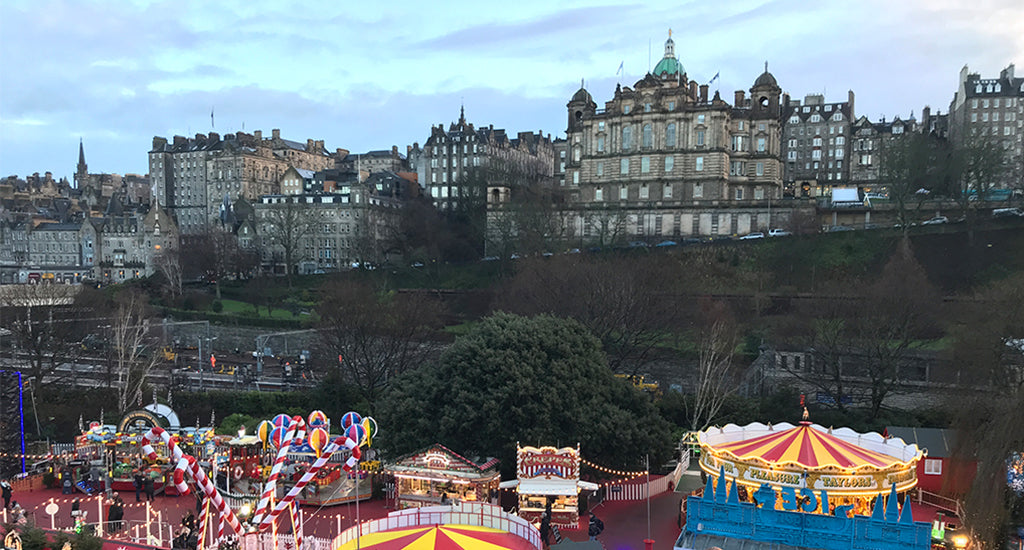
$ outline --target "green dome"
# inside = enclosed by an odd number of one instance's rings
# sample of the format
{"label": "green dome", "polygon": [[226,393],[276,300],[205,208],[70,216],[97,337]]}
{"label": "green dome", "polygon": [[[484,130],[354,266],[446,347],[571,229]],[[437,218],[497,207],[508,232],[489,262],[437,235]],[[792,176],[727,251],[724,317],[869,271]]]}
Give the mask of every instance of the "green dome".
{"label": "green dome", "polygon": [[658,77],[663,77],[663,75],[673,76],[685,73],[685,70],[681,63],[674,57],[664,57],[655,67],[652,73]]}

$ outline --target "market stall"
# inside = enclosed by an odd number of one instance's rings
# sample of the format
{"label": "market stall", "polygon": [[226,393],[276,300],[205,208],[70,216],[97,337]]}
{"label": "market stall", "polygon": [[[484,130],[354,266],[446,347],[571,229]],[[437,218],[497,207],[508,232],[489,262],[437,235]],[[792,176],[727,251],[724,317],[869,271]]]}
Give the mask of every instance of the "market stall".
{"label": "market stall", "polygon": [[489,459],[479,463],[464,457],[439,444],[435,444],[427,448],[400,458],[385,468],[385,472],[395,477],[397,508],[405,508],[445,504],[452,501],[471,501],[496,503],[500,478],[497,459]]}
{"label": "market stall", "polygon": [[[917,485],[916,464],[925,455],[921,449],[898,438],[886,438],[877,433],[862,434],[847,428],[831,429],[805,421],[796,426],[784,422],[777,425],[754,423],[742,427],[732,424],[721,427],[711,427],[697,434],[701,450],[700,467],[709,476],[717,479],[721,470],[728,483],[737,483],[741,500],[750,501],[754,492],[764,484],[779,493],[797,494],[808,503],[800,508],[807,512],[820,511],[820,506],[812,508],[810,502],[821,502],[823,491],[832,505],[849,507],[856,514],[869,513],[872,499],[890,492],[890,486],[895,486],[897,493],[904,493]],[[779,507],[789,498],[775,499]]]}
{"label": "market stall", "polygon": [[551,524],[571,528],[577,527],[579,519],[578,496],[582,490],[597,491],[598,485],[579,480],[580,466],[580,458],[579,447],[521,447],[517,445],[517,479],[501,483],[501,489],[514,489],[518,492],[519,516],[532,522],[540,522],[549,502],[551,506]]}

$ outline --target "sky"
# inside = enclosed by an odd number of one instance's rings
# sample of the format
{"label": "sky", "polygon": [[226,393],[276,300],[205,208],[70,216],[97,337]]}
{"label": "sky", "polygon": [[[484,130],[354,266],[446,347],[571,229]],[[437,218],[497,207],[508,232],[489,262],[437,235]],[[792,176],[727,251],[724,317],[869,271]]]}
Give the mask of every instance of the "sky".
{"label": "sky", "polygon": [[731,102],[734,89],[748,90],[767,62],[783,91],[800,100],[809,93],[824,93],[828,102],[845,101],[848,89],[856,92],[855,114],[872,118],[919,115],[925,104],[946,113],[964,65],[988,78],[1015,61],[1024,75],[1024,3],[1019,0],[879,0],[807,2],[803,0],[646,0],[642,2],[539,1],[491,2],[485,0],[357,2],[282,2],[278,0],[5,0],[0,3],[0,177],[47,172],[72,179],[82,139],[90,173],[146,173],[152,137],[280,129],[283,138],[324,140],[327,149],[344,148],[355,153],[425,142],[432,125],[457,121],[462,104],[468,121],[476,125],[565,136],[568,100],[583,82],[599,105],[612,98],[616,82],[632,86],[662,57],[669,28],[688,77],[703,84],[720,75],[711,88]]}

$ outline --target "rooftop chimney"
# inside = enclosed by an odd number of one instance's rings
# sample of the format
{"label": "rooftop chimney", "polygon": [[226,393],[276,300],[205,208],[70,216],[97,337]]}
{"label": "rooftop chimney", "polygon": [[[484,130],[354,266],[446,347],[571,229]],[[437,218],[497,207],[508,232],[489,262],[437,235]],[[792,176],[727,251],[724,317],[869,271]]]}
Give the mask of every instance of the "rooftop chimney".
{"label": "rooftop chimney", "polygon": [[262,139],[262,131],[260,130],[255,130],[254,132],[254,136],[257,141],[261,141]]}
{"label": "rooftop chimney", "polygon": [[272,139],[277,140],[281,139],[280,138],[280,130],[278,129],[272,129]]}
{"label": "rooftop chimney", "polygon": [[708,91],[709,87],[706,83],[699,86],[700,94],[700,100],[702,103],[706,103],[708,98]]}
{"label": "rooftop chimney", "polygon": [[736,90],[734,93],[734,107],[738,108],[742,108],[745,103],[745,94],[744,90]]}

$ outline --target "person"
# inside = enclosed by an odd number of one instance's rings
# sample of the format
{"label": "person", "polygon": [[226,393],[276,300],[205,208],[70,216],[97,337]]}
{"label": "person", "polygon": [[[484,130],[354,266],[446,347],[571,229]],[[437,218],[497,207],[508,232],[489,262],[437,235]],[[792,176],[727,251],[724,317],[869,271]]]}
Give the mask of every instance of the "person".
{"label": "person", "polygon": [[191,530],[195,529],[196,525],[196,521],[195,516],[190,510],[187,515],[182,519],[182,526],[187,528]]}
{"label": "person", "polygon": [[17,525],[24,525],[28,522],[24,511],[20,505],[16,501],[12,502],[13,518],[13,522]]}
{"label": "person", "polygon": [[8,481],[4,480],[5,481],[0,481],[0,491],[2,491],[2,496],[4,503],[4,509],[9,509],[12,496],[12,487]]}
{"label": "person", "polygon": [[449,504],[449,500],[447,492],[443,492],[440,504],[445,505]]}
{"label": "person", "polygon": [[133,475],[133,485],[135,489],[135,494],[136,502],[141,502],[140,493],[143,488],[144,484],[144,479],[140,471],[136,470]]}
{"label": "person", "polygon": [[588,532],[589,536],[589,540],[594,541],[599,534],[603,531],[604,525],[602,521],[592,512],[591,513],[589,523]]}
{"label": "person", "polygon": [[81,514],[81,506],[80,499],[76,497],[71,504],[71,508],[70,513],[72,520]]}
{"label": "person", "polygon": [[154,500],[155,494],[155,485],[154,481],[152,477],[147,477],[145,480],[145,491],[147,500],[151,501]]}

